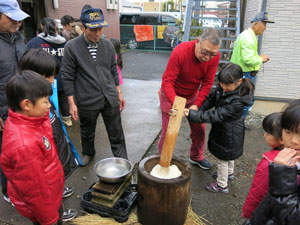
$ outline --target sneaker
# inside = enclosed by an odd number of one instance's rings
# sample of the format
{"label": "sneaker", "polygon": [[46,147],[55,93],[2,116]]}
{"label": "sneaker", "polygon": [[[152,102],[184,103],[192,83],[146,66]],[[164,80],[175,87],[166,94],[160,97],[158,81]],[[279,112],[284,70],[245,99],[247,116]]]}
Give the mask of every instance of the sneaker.
{"label": "sneaker", "polygon": [[92,158],[92,156],[84,155],[83,155],[81,159],[82,159],[82,165],[83,167],[89,164]]}
{"label": "sneaker", "polygon": [[197,165],[201,168],[205,170],[207,170],[211,169],[212,166],[211,165],[206,159],[204,159],[200,161],[194,160],[190,158],[189,157],[189,162],[193,164]]}
{"label": "sneaker", "polygon": [[[233,174],[229,174],[228,177],[228,181],[233,181],[235,179],[235,175]],[[217,173],[215,173],[211,176],[215,179],[217,179],[218,176]]]}
{"label": "sneaker", "polygon": [[65,198],[71,196],[74,192],[73,188],[71,187],[66,187],[63,189],[63,193],[62,197]]}
{"label": "sneaker", "polygon": [[5,194],[4,193],[3,197],[5,201],[9,203],[14,207],[15,207],[13,203],[11,201],[9,197]]}
{"label": "sneaker", "polygon": [[65,209],[62,216],[62,221],[64,222],[69,221],[73,219],[77,216],[77,210],[73,209]]}
{"label": "sneaker", "polygon": [[229,192],[229,191],[228,187],[223,188],[221,187],[216,183],[212,183],[209,185],[205,186],[205,190],[210,191],[208,192],[221,193],[228,194]]}
{"label": "sneaker", "polygon": [[66,126],[71,127],[72,125],[72,121],[71,116],[62,117],[64,116],[61,117],[61,118],[63,122]]}

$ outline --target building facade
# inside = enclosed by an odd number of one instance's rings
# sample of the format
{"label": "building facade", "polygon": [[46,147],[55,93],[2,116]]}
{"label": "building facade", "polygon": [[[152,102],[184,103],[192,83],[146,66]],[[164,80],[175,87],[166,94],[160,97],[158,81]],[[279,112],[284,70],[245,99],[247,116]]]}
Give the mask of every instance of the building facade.
{"label": "building facade", "polygon": [[244,28],[246,29],[251,26],[250,22],[254,15],[264,8],[269,14],[269,18],[275,21],[275,24],[267,24],[267,28],[262,36],[261,54],[266,54],[270,57],[270,61],[262,65],[258,75],[255,95],[257,99],[263,99],[277,101],[283,101],[300,98],[300,65],[299,61],[300,55],[300,7],[299,0],[286,0],[282,1],[274,0],[248,0],[245,13]]}
{"label": "building facade", "polygon": [[54,19],[58,19],[62,18],[66,14],[70,15],[75,18],[80,18],[82,8],[85,4],[89,4],[93,7],[102,9],[105,19],[108,23],[110,27],[103,28],[106,38],[116,38],[120,39],[119,13],[118,0],[75,0],[77,1],[71,0],[19,0],[20,5],[22,9],[28,13],[31,17],[25,20],[26,25],[25,30],[26,36],[28,40],[32,38],[35,34],[39,26],[41,19],[47,16]]}

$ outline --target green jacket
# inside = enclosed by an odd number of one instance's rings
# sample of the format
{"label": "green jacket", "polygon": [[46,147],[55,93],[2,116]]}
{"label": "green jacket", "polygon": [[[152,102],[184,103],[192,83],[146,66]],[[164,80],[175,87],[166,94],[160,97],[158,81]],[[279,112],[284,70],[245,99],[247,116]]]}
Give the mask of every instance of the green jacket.
{"label": "green jacket", "polygon": [[231,57],[231,62],[237,64],[242,67],[243,72],[258,71],[262,62],[262,57],[258,55],[258,45],[256,36],[254,32],[251,28],[248,28],[248,29],[244,31],[240,34],[235,42],[233,50],[233,53]]}

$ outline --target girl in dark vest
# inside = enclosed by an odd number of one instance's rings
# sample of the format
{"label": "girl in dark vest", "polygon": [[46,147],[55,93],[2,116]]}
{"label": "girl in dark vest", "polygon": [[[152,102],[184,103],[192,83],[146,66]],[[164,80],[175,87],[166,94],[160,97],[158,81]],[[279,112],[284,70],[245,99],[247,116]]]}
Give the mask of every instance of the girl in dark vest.
{"label": "girl in dark vest", "polygon": [[210,94],[198,111],[186,109],[184,112],[190,122],[211,123],[212,127],[209,135],[208,146],[209,151],[217,158],[217,174],[215,175],[216,181],[206,186],[205,189],[211,192],[229,193],[228,186],[228,180],[234,179],[234,160],[241,156],[243,153],[243,147],[245,130],[244,121],[242,117],[244,106],[250,105],[253,94],[254,87],[252,83],[249,79],[243,78],[243,72],[240,66],[230,63],[219,73],[218,78],[219,84],[215,91]]}
{"label": "girl in dark vest", "polygon": [[[40,48],[54,56],[57,60],[60,69],[60,67],[64,53],[64,48],[66,41],[66,39],[57,33],[55,21],[51,18],[47,17],[42,19],[41,23],[41,27],[43,32],[39,34],[34,38],[30,40],[27,44],[27,48]],[[69,106],[68,102],[67,97],[64,92],[64,88],[61,79],[61,74],[59,70],[55,76],[55,78],[57,81],[57,87],[59,103],[59,111],[61,112],[62,120],[66,126],[72,126],[72,122],[71,117],[69,113]]]}

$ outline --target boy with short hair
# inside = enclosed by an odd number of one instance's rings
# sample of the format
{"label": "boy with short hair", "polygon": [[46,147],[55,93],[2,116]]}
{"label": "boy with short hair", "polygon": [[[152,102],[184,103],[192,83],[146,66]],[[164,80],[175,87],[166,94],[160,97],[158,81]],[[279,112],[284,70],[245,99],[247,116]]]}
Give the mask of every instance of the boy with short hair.
{"label": "boy with short hair", "polygon": [[0,161],[3,171],[7,178],[8,182],[8,194],[19,213],[28,218],[35,224],[51,225],[52,224],[61,224],[60,220],[62,212],[62,195],[64,184],[64,174],[62,166],[58,158],[57,152],[53,137],[49,116],[49,109],[50,107],[49,98],[52,94],[52,88],[49,82],[44,78],[33,71],[25,70],[16,75],[9,80],[6,87],[7,100],[10,108],[8,118],[6,122],[3,137],[3,147]]}

